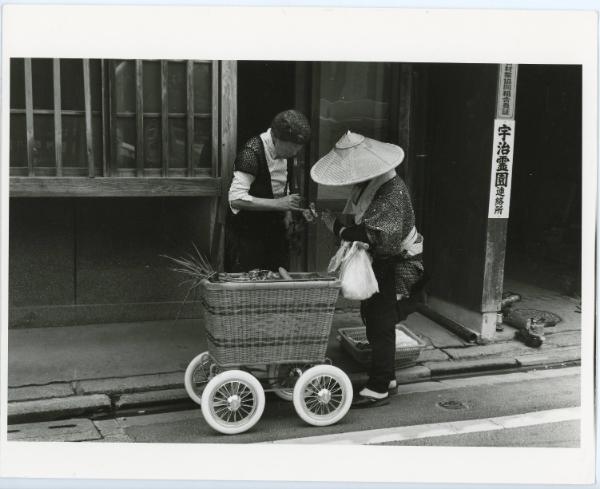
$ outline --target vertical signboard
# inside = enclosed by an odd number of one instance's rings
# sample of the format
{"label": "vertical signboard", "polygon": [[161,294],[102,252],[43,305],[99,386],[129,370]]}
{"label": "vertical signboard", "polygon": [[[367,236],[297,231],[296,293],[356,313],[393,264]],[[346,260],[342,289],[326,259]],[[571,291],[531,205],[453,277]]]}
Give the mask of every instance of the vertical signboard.
{"label": "vertical signboard", "polygon": [[514,148],[514,128],[515,124],[513,119],[495,119],[494,124],[494,132],[491,181],[490,190],[489,210],[488,215],[489,218],[508,218],[509,214],[511,183]]}
{"label": "vertical signboard", "polygon": [[517,72],[517,65],[511,64],[501,64],[499,71],[496,118],[494,122],[494,134],[492,156],[492,166],[490,188],[488,218],[497,219],[505,219],[509,217],[510,197],[514,148],[514,141],[515,123],[514,118]]}

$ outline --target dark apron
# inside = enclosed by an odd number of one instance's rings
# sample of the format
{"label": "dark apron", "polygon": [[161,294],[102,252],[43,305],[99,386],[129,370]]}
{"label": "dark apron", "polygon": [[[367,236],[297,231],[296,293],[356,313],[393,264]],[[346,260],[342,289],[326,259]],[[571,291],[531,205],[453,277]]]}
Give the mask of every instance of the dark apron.
{"label": "dark apron", "polygon": [[[285,222],[285,211],[241,211],[235,214],[229,209],[226,224],[225,253],[225,271],[230,273],[245,272],[255,269],[263,269],[277,271],[279,267],[289,268],[290,255],[289,244]],[[259,196],[254,194],[251,187],[250,195],[263,198],[273,198],[270,175],[266,161],[261,158],[262,170],[260,174],[262,182],[258,182],[264,190]],[[288,177],[286,185],[286,191],[294,192],[293,179],[293,166],[291,158],[288,162]]]}

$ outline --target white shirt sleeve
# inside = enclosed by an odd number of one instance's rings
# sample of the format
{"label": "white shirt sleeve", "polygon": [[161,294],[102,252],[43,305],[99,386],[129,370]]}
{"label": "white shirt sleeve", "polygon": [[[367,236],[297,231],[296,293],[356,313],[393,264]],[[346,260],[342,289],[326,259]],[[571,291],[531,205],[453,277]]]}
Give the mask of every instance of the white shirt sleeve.
{"label": "white shirt sleeve", "polygon": [[231,202],[237,200],[252,201],[253,197],[249,195],[250,185],[255,181],[255,176],[246,172],[234,171],[233,175],[233,179],[229,190],[228,197],[231,209],[234,214],[238,214],[239,210],[231,206]]}

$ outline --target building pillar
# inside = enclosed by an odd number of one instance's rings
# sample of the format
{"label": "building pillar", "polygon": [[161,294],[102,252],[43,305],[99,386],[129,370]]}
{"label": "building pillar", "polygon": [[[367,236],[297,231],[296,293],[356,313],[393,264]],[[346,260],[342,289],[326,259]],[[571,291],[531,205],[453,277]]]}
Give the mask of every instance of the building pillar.
{"label": "building pillar", "polygon": [[220,61],[220,112],[219,116],[220,146],[219,150],[220,160],[220,175],[221,195],[215,201],[213,205],[213,223],[211,254],[212,259],[219,271],[224,271],[224,258],[225,224],[228,206],[228,192],[233,175],[233,168],[237,147],[237,61]]}
{"label": "building pillar", "polygon": [[492,146],[492,157],[486,241],[485,266],[481,309],[483,317],[481,335],[485,339],[494,338],[497,314],[500,310],[503,290],[504,271],[511,188],[515,130],[515,108],[517,73],[518,65],[512,64],[501,64],[499,68],[496,104],[496,118],[494,122],[494,138]]}

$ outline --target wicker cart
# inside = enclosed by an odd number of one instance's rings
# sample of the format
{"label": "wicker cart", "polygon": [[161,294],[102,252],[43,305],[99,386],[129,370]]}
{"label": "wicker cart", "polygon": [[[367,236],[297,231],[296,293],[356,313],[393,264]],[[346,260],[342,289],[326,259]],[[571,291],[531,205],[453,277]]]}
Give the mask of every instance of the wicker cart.
{"label": "wicker cart", "polygon": [[211,282],[204,280],[200,286],[203,320],[209,349],[192,359],[185,373],[185,387],[191,398],[201,406],[204,418],[213,429],[226,434],[244,433],[259,421],[265,406],[265,391],[272,391],[282,399],[292,401],[298,415],[309,424],[317,426],[331,425],[342,419],[349,409],[352,398],[352,386],[346,374],[326,360],[326,350],[336,302],[339,294],[340,282],[332,277],[322,277],[316,274],[291,274],[292,280],[261,281],[257,282],[237,281],[230,274],[229,281]]}

